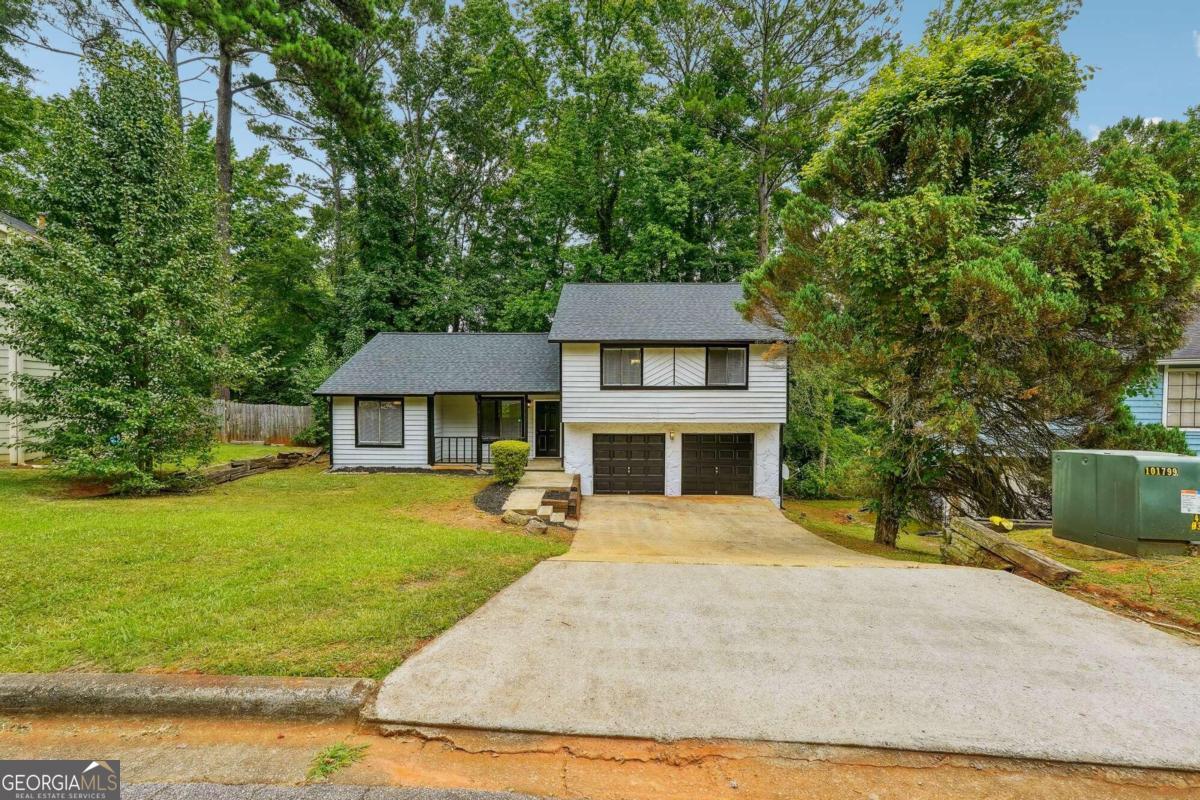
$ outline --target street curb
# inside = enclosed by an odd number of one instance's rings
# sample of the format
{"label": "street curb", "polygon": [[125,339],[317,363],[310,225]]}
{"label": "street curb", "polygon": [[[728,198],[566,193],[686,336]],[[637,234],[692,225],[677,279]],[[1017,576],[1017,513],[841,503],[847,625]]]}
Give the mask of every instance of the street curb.
{"label": "street curb", "polygon": [[42,674],[0,673],[0,710],[100,713],[164,714],[321,719],[354,718],[374,693],[377,682],[363,678],[306,678],[175,674],[49,673]]}

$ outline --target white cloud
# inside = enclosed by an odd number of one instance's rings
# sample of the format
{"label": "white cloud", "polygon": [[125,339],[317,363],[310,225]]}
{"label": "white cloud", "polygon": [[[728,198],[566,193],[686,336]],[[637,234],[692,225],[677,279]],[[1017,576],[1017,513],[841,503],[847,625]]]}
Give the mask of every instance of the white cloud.
{"label": "white cloud", "polygon": [[1200,31],[1194,30],[1192,33],[1194,46],[1196,51],[1197,57],[1200,57]]}
{"label": "white cloud", "polygon": [[1087,126],[1087,137],[1089,141],[1095,141],[1099,136],[1101,132],[1101,128],[1097,125],[1092,124]]}
{"label": "white cloud", "polygon": [[1155,117],[1149,117],[1144,120],[1144,124],[1149,125],[1154,125],[1163,122],[1163,117],[1153,116]]}

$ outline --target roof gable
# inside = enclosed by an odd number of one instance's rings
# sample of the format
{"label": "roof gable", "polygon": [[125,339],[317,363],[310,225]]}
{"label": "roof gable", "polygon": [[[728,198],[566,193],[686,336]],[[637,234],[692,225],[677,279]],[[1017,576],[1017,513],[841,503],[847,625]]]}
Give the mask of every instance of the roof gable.
{"label": "roof gable", "polygon": [[608,341],[633,342],[774,342],[788,339],[783,331],[746,320],[735,307],[743,298],[742,286],[737,283],[576,284],[563,286],[549,337],[550,342],[585,342]]}

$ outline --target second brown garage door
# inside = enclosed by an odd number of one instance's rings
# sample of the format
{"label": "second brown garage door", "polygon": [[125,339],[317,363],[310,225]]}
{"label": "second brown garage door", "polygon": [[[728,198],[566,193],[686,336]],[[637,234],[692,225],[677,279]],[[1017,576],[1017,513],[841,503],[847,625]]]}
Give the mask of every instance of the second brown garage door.
{"label": "second brown garage door", "polygon": [[752,495],[754,474],[754,434],[683,434],[682,439],[682,473],[681,490],[683,494]]}
{"label": "second brown garage door", "polygon": [[598,494],[664,494],[665,444],[663,434],[593,434],[593,491]]}

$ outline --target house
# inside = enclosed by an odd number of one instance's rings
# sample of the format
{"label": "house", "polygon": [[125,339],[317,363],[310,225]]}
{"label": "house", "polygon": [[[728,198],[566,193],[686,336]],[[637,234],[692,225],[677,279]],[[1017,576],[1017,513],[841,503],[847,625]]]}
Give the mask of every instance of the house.
{"label": "house", "polygon": [[532,457],[580,477],[583,494],[743,494],[770,498],[778,504],[781,492],[781,435],[787,412],[786,337],[778,330],[745,320],[734,306],[743,295],[739,284],[568,284],[563,288],[550,333],[384,333],[377,335],[315,391],[331,402],[333,469],[389,468],[434,469],[455,465],[488,464],[490,443],[502,438],[529,441]]}
{"label": "house", "polygon": [[[45,362],[25,355],[0,342],[0,389],[6,397],[15,399],[20,395],[14,379],[19,374],[47,376],[53,373],[52,367]],[[0,414],[0,458],[5,458],[11,464],[23,464],[26,460],[39,456],[21,445],[22,427],[19,419]],[[19,219],[0,212],[0,246],[4,246],[20,237],[38,238],[38,229]]]}
{"label": "house", "polygon": [[1165,358],[1158,361],[1157,376],[1148,394],[1129,396],[1126,401],[1136,421],[1142,424],[1158,423],[1168,427],[1182,429],[1191,450],[1200,454],[1200,314],[1187,325],[1182,345]]}

